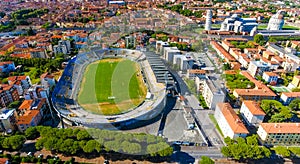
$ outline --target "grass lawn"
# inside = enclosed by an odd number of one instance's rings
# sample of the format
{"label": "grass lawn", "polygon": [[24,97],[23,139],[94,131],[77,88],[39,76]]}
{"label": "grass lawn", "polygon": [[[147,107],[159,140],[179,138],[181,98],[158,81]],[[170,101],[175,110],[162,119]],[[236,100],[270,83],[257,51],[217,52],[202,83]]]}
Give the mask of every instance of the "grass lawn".
{"label": "grass lawn", "polygon": [[211,27],[214,28],[221,28],[221,24],[212,24]]}
{"label": "grass lawn", "polygon": [[218,131],[221,135],[223,138],[224,136],[215,118],[213,114],[209,114],[209,117],[214,124]]}
{"label": "grass lawn", "polygon": [[[299,30],[300,28],[294,26],[284,25],[282,29],[285,30]],[[267,24],[262,24],[258,25],[258,30],[265,30],[267,28]]]}
{"label": "grass lawn", "polygon": [[140,69],[139,65],[135,62],[121,58],[116,59],[104,59],[93,63],[88,66],[85,71],[80,90],[78,97],[78,102],[82,107],[91,112],[97,114],[110,115],[114,115],[118,114],[123,113],[136,106],[140,104],[145,98],[147,90],[145,84],[144,84],[142,75],[140,73]]}

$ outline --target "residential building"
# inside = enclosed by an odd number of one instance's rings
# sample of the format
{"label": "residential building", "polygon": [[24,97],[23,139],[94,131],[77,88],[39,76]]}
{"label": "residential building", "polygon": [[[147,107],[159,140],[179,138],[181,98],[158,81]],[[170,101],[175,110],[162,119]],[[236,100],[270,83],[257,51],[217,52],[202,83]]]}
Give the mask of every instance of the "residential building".
{"label": "residential building", "polygon": [[239,137],[241,137],[245,138],[249,133],[249,132],[243,123],[230,105],[229,103],[217,103],[215,111],[214,116],[224,136],[225,137],[229,137],[232,139]]}
{"label": "residential building", "polygon": [[23,102],[16,111],[15,113],[17,117],[17,124],[19,131],[23,132],[29,127],[33,126],[37,126],[40,122],[43,116],[44,116],[47,109],[46,100],[45,98],[40,98],[42,99],[28,100],[24,100]]}
{"label": "residential building", "polygon": [[58,53],[67,54],[68,53],[67,49],[65,45],[62,45],[58,46],[60,45],[55,45],[54,47],[53,45],[53,50],[54,54],[60,54]]}
{"label": "residential building", "polygon": [[233,95],[237,98],[239,102],[241,102],[245,100],[247,100],[260,101],[265,99],[268,100],[274,100],[276,98],[276,94],[269,89],[236,89],[233,91]]}
{"label": "residential building", "polygon": [[300,98],[300,92],[282,92],[281,96],[280,97],[281,102],[285,105],[287,105],[291,103],[291,101],[292,101],[297,98]]}
{"label": "residential building", "polygon": [[268,64],[261,61],[250,61],[247,71],[249,72],[251,76],[256,77],[254,76],[258,75],[262,76],[263,74],[263,72],[271,70],[269,69],[271,68],[267,65]]}
{"label": "residential building", "polygon": [[169,46],[168,42],[164,42],[159,40],[160,41],[156,41],[156,54],[164,55],[163,54],[163,47],[169,47]]}
{"label": "residential building", "polygon": [[2,110],[1,108],[0,115],[0,131],[5,132],[9,132],[7,133],[11,132],[17,128],[16,125],[16,119],[14,113],[15,109],[9,109],[3,108]]}
{"label": "residential building", "polygon": [[65,54],[70,54],[71,52],[71,45],[69,40],[60,40],[58,43],[58,45],[53,46],[53,50],[54,54],[62,53]]}
{"label": "residential building", "polygon": [[276,85],[277,83],[277,81],[279,77],[276,73],[272,72],[264,72],[262,78],[267,82],[273,84],[271,85]]}
{"label": "residential building", "polygon": [[19,99],[19,97],[17,89],[13,86],[9,85],[0,85],[0,107],[6,107],[11,103],[14,101],[20,100]]}
{"label": "residential building", "polygon": [[35,99],[44,98],[48,98],[49,94],[49,88],[46,88],[42,86],[38,85],[34,85],[30,87],[24,94],[25,101],[26,100]]}
{"label": "residential building", "polygon": [[264,111],[260,108],[259,103],[258,103],[255,101],[243,101],[243,103],[241,107],[240,112],[244,119],[246,120],[247,124],[254,126],[258,126],[261,122],[263,122],[265,115],[266,115]]}
{"label": "residential building", "polygon": [[17,124],[18,128],[20,132],[25,132],[26,129],[33,126],[37,126],[40,122],[42,117],[40,113],[40,111],[36,110],[31,110],[27,111],[23,116],[18,117]]}
{"label": "residential building", "polygon": [[237,98],[237,102],[240,106],[242,101],[247,100],[260,101],[264,99],[271,100],[275,99],[277,95],[267,86],[261,82],[257,80],[252,76],[251,76],[249,72],[245,71],[241,71],[240,73],[256,85],[254,89],[236,89],[233,91],[233,95]]}
{"label": "residential building", "polygon": [[296,146],[294,145],[299,145],[300,141],[300,124],[298,123],[261,123],[258,128],[257,133],[262,144],[269,146],[278,145],[282,145],[287,146],[291,145]]}
{"label": "residential building", "polygon": [[30,57],[33,58],[48,58],[46,50],[42,48],[34,48],[36,49],[31,49],[30,52]]}
{"label": "residential building", "polygon": [[210,79],[208,79],[204,82],[202,94],[207,105],[210,109],[214,110],[216,108],[216,104],[219,103],[224,102],[226,94],[225,96],[225,94],[222,90],[220,85],[218,84],[216,84],[216,82]]}
{"label": "residential building", "polygon": [[206,71],[205,70],[197,69],[188,69],[187,72],[186,77],[190,79],[195,79],[198,75],[198,77],[203,79],[206,78]]}
{"label": "residential building", "polygon": [[136,38],[133,36],[126,36],[125,39],[125,44],[126,48],[134,48],[136,45]]}
{"label": "residential building", "polygon": [[54,76],[47,72],[45,73],[40,76],[41,81],[41,85],[47,88],[51,88],[55,86],[56,82]]}
{"label": "residential building", "polygon": [[8,81],[9,85],[13,85],[17,90],[19,95],[23,95],[26,90],[32,85],[31,82],[30,77],[28,76],[10,76],[12,77],[8,77]]}
{"label": "residential building", "polygon": [[293,86],[293,88],[300,88],[300,76],[294,76],[292,82],[291,83]]}
{"label": "residential building", "polygon": [[163,56],[165,60],[171,63],[173,62],[174,56],[175,55],[179,55],[181,54],[180,50],[177,49],[177,47],[166,47],[164,48],[164,52]]}
{"label": "residential building", "polygon": [[177,65],[179,70],[185,71],[190,68],[189,65],[189,61],[188,63],[189,59],[184,55],[174,55],[173,62],[174,65]]}
{"label": "residential building", "polygon": [[15,70],[15,66],[14,62],[10,61],[6,61],[8,62],[0,62],[0,76],[3,74],[7,74]]}

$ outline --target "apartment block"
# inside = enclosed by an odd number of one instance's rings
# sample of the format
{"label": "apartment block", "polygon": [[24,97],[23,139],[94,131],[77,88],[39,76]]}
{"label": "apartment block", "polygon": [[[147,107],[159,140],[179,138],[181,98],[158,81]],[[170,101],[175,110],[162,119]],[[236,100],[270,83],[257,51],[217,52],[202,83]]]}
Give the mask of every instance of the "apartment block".
{"label": "apartment block", "polygon": [[210,109],[214,110],[216,107],[217,103],[220,103],[225,101],[225,94],[220,87],[220,85],[216,84],[213,80],[209,79],[208,79],[204,82],[202,94],[206,103]]}
{"label": "apartment block", "polygon": [[225,137],[229,137],[232,139],[239,137],[241,137],[245,138],[249,133],[249,132],[243,123],[230,105],[229,103],[217,103],[215,111],[214,116],[224,136]]}
{"label": "apartment block", "polygon": [[282,145],[287,146],[291,145],[296,146],[294,145],[299,145],[300,141],[300,124],[298,123],[261,123],[259,126],[257,133],[262,144],[270,146],[277,145]]}
{"label": "apartment block", "polygon": [[240,112],[244,119],[248,124],[248,125],[257,126],[262,122],[263,122],[265,115],[266,115],[264,111],[260,108],[259,104],[255,101],[243,101],[240,111]]}

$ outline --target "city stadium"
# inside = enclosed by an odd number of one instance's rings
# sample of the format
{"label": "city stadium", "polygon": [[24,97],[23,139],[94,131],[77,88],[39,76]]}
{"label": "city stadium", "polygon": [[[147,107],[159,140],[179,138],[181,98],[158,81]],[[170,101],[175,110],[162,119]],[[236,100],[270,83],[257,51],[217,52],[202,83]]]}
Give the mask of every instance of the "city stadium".
{"label": "city stadium", "polygon": [[156,117],[161,113],[165,106],[166,93],[166,85],[174,82],[173,79],[163,64],[158,62],[159,58],[157,59],[150,56],[146,56],[143,52],[139,51],[124,49],[99,49],[97,50],[90,50],[89,52],[81,53],[71,59],[68,63],[52,94],[52,105],[64,123],[70,125],[99,128],[112,129],[122,129],[134,124],[137,124],[142,121],[150,120]]}

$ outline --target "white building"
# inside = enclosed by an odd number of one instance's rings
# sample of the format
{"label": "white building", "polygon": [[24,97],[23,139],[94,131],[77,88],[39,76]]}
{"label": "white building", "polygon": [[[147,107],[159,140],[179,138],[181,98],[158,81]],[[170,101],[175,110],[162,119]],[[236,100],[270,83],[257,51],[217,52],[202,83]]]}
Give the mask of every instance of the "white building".
{"label": "white building", "polygon": [[276,73],[272,72],[264,72],[262,77],[266,82],[271,83],[271,82],[275,84],[277,84],[278,77],[279,77]]}
{"label": "white building", "polygon": [[189,65],[187,57],[184,55],[174,55],[173,62],[174,65],[178,65],[180,70],[185,71],[188,69],[189,69]]}
{"label": "white building", "polygon": [[282,92],[281,96],[280,97],[281,102],[285,105],[287,105],[291,103],[291,101],[292,101],[297,98],[300,98],[300,92]]}
{"label": "white building", "polygon": [[239,137],[241,137],[245,138],[249,133],[249,132],[243,123],[235,112],[232,108],[229,103],[219,103],[216,105],[216,109],[214,115],[214,116],[224,136],[225,137],[229,137],[232,139]]}
{"label": "white building", "polygon": [[2,109],[0,115],[0,131],[4,131],[8,132],[12,131],[16,129],[16,119],[14,113],[15,110],[13,109]]}
{"label": "white building", "polygon": [[215,84],[213,80],[208,79],[204,82],[202,94],[206,103],[209,108],[214,110],[216,106],[217,103],[221,103],[224,102],[225,98],[225,95],[220,86],[220,85]]}
{"label": "white building", "polygon": [[29,76],[10,76],[12,77],[8,77],[8,81],[9,85],[13,85],[17,90],[19,95],[23,95],[24,94],[24,90],[25,92],[32,84]]}
{"label": "white building", "polygon": [[281,10],[280,9],[277,13],[270,18],[267,28],[267,30],[282,30],[282,28],[284,24],[284,17]]}
{"label": "white building", "polygon": [[247,101],[243,101],[243,103],[241,107],[240,112],[243,117],[249,125],[258,126],[263,120],[266,114],[265,113],[260,107],[258,103],[255,101],[249,101],[245,100]]}
{"label": "white building", "polygon": [[291,145],[296,146],[294,145],[299,145],[300,141],[300,124],[298,123],[261,123],[257,131],[259,138],[264,145],[282,145],[286,146]]}
{"label": "white building", "polygon": [[169,46],[168,42],[158,41],[156,41],[156,54],[158,54],[162,55],[163,51],[163,47],[169,47]]}
{"label": "white building", "polygon": [[180,49],[179,51],[177,47],[164,47],[164,51],[163,56],[165,60],[172,63],[174,58],[174,55],[179,55],[181,54]]}
{"label": "white building", "polygon": [[267,64],[267,63],[260,61],[250,61],[250,63],[247,70],[250,74],[251,76],[256,77],[254,76],[258,75],[262,76],[263,72],[268,71],[269,71],[270,67]]}

